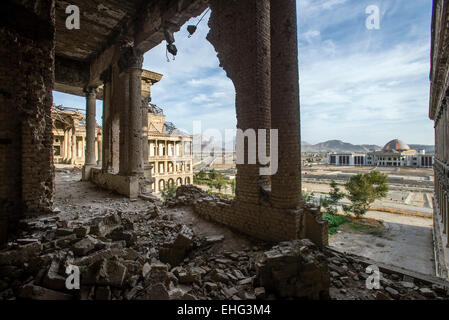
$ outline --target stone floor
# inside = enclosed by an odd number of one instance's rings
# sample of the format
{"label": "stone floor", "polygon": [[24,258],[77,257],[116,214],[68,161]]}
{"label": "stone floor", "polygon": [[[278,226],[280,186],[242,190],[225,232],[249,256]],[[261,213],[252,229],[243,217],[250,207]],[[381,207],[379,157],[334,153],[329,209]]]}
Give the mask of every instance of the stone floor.
{"label": "stone floor", "polygon": [[[261,259],[267,260],[274,244],[254,240],[197,217],[187,206],[168,208],[160,203],[141,199],[130,200],[116,194],[104,191],[89,183],[80,181],[81,174],[79,170],[61,169],[56,172],[56,205],[60,213],[22,221],[20,232],[11,238],[7,248],[0,252],[0,299],[108,299],[123,300],[146,299],[249,299],[280,299],[279,292],[261,286],[258,271]],[[367,289],[365,279],[369,277],[365,270],[366,266],[355,257],[338,253],[328,249],[321,251],[307,244],[299,243],[300,258],[309,263],[320,259],[320,269],[324,260],[330,272],[322,274],[323,284],[328,276],[330,299],[448,299],[448,288],[443,285],[391,272],[382,274],[380,290]],[[72,291],[65,288],[65,268],[70,265],[78,266],[81,274],[81,289]],[[285,279],[291,287],[290,276],[283,280],[284,274],[277,274],[280,280],[274,282],[283,285]],[[292,244],[280,244],[281,252]],[[280,292],[285,292],[286,288],[278,288]]]}

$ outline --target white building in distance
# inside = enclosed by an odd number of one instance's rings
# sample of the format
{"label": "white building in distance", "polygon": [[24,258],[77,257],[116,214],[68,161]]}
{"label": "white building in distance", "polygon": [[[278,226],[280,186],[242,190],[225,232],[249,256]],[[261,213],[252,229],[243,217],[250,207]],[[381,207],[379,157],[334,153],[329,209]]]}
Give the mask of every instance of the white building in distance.
{"label": "white building in distance", "polygon": [[434,161],[434,154],[426,154],[425,150],[421,150],[419,151],[411,149],[407,144],[400,140],[394,139],[389,142],[379,151],[364,153],[339,153],[333,152],[327,154],[327,165],[346,166],[368,166],[391,167],[401,167],[424,168],[432,168]]}

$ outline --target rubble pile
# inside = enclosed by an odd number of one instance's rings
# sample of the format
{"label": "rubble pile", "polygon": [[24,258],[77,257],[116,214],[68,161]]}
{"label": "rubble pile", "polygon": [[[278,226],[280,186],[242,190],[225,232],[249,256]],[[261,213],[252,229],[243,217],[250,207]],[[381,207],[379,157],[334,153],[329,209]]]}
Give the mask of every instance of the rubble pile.
{"label": "rubble pile", "polygon": [[[191,226],[179,222],[172,208],[142,200],[103,199],[91,201],[91,205],[79,207],[69,201],[60,203],[60,213],[44,217],[37,217],[21,221],[21,230],[0,253],[0,299],[67,299],[128,300],[157,299],[228,299],[239,300],[301,298],[362,299],[448,299],[447,288],[395,273],[383,274],[379,291],[366,289],[365,281],[369,275],[365,271],[365,266],[354,257],[337,253],[328,249],[321,251],[308,240],[298,240],[275,244],[259,241],[246,242],[238,250],[222,249],[226,239],[220,234],[207,234],[200,237],[192,231]],[[80,290],[67,289],[68,271],[73,265],[79,269],[80,279]],[[191,194],[180,195],[174,202],[201,201],[202,194],[189,187]]]}
{"label": "rubble pile", "polygon": [[167,200],[166,204],[168,207],[181,206],[187,205],[194,206],[202,202],[209,202],[218,205],[221,203],[228,204],[232,203],[232,199],[221,198],[217,195],[209,194],[197,187],[192,185],[182,185],[177,188],[176,193],[176,197],[171,199]]}
{"label": "rubble pile", "polygon": [[429,280],[389,270],[383,270],[380,274],[379,289],[367,289],[367,279],[374,274],[367,271],[367,264],[356,256],[336,252],[326,247],[323,252],[327,257],[331,280],[330,295],[332,299],[343,300],[424,300],[428,299],[445,300],[449,299],[449,283],[442,280],[436,280],[437,278],[428,277],[434,280]]}

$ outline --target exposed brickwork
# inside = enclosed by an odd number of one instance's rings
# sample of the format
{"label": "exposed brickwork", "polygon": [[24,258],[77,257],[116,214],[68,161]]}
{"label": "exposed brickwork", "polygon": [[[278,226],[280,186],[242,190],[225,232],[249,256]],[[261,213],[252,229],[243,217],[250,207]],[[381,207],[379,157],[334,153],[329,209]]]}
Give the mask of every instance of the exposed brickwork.
{"label": "exposed brickwork", "polygon": [[271,4],[271,98],[271,129],[278,129],[278,171],[272,178],[271,184],[273,206],[284,208],[295,208],[302,203],[301,193],[300,140],[298,62],[297,22],[296,13],[296,1],[292,0],[277,1],[273,0]]}
{"label": "exposed brickwork", "polygon": [[54,174],[52,152],[52,136],[51,115],[54,62],[54,1],[37,1],[33,7],[14,7],[14,15],[10,18],[6,18],[6,24],[11,23],[10,19],[15,19],[20,16],[10,28],[1,28],[0,33],[2,48],[0,52],[0,85],[2,89],[0,93],[0,155],[0,211],[3,217],[1,223],[4,228],[7,219],[10,224],[17,220],[21,212],[25,214],[40,213],[51,209],[54,187],[53,182]]}
{"label": "exposed brickwork", "polygon": [[308,238],[321,247],[328,245],[328,226],[327,221],[322,219],[319,210],[307,207],[299,209],[280,209],[269,207],[265,205],[256,205],[234,200],[221,199],[215,196],[212,196],[193,186],[182,186],[177,189],[177,198],[174,203],[191,205],[197,214],[205,218],[225,225],[257,238],[275,242],[301,238]]}
{"label": "exposed brickwork", "polygon": [[[270,111],[270,58],[270,12],[268,0],[254,0],[235,2],[230,6],[228,1],[214,0],[209,3],[212,11],[209,23],[211,29],[207,38],[213,45],[218,53],[220,64],[234,84],[236,95],[236,102],[237,128],[244,130],[251,129],[267,129],[271,128]],[[260,185],[269,185],[269,177],[259,175],[259,164],[247,164],[247,151],[245,151],[245,164],[237,164],[236,191],[237,198],[246,202],[257,204],[260,199]]]}

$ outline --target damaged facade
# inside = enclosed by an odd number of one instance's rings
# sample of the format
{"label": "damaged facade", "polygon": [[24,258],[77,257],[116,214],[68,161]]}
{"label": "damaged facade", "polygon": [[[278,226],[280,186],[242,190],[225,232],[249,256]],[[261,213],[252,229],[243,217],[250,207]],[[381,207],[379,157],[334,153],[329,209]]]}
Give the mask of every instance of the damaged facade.
{"label": "damaged facade", "polygon": [[[73,0],[81,12],[81,29],[66,29],[66,1],[52,0],[8,0],[3,6],[0,58],[0,233],[1,243],[12,240],[0,254],[0,297],[34,299],[203,299],[325,298],[347,293],[358,298],[447,298],[447,288],[434,280],[416,279],[391,270],[383,279],[387,285],[376,294],[365,289],[364,266],[360,260],[333,252],[328,247],[328,226],[318,208],[307,206],[301,197],[300,136],[297,23],[295,0],[253,0],[231,2],[224,0],[93,1]],[[192,138],[183,136],[169,137],[163,128],[164,119],[149,108],[151,85],[160,80],[160,75],[142,69],[143,54],[166,39],[173,51],[172,35],[188,20],[201,14],[208,6],[211,10],[209,40],[214,47],[221,65],[235,86],[237,123],[238,129],[278,129],[278,171],[272,176],[259,176],[260,164],[239,164],[237,168],[235,200],[225,200],[209,195],[188,184],[192,179]],[[52,124],[52,89],[86,98],[85,151],[82,179],[127,197],[105,201],[99,210],[93,202],[79,207],[72,203],[73,212],[56,214],[53,206],[55,177]],[[196,236],[190,227],[177,222],[169,208],[184,207],[203,219],[212,221],[260,240],[260,245],[236,251],[211,252],[209,248],[223,239]],[[68,265],[78,266],[84,275],[81,289],[74,294],[62,288],[64,271]],[[177,196],[165,206],[148,196],[173,183],[178,184]],[[96,146],[96,99],[103,100],[101,147]],[[164,175],[177,165],[182,172],[173,182]],[[442,158],[446,145],[442,144],[435,161]],[[443,186],[441,177],[435,185]],[[71,155],[77,152],[75,142]]]}
{"label": "damaged facade", "polygon": [[[53,154],[54,163],[59,163],[77,165],[83,165],[85,160],[85,147],[86,139],[85,116],[81,112],[66,110],[63,108],[53,108],[52,112]],[[95,151],[95,156],[97,164],[101,162],[102,146],[101,127],[96,126]]]}
{"label": "damaged facade", "polygon": [[[147,102],[141,95],[145,73],[142,69],[143,54],[164,40],[169,39],[190,18],[201,14],[208,6],[212,11],[209,25],[211,30],[207,38],[214,46],[222,66],[235,85],[236,93],[237,127],[241,129],[279,129],[279,168],[274,176],[259,176],[260,164],[239,164],[236,180],[236,199],[228,208],[234,218],[229,220],[230,226],[255,237],[277,241],[308,237],[321,245],[327,244],[327,222],[321,219],[319,211],[306,208],[300,194],[300,160],[298,62],[295,2],[249,1],[231,5],[222,0],[207,1],[199,0],[143,3],[133,1],[121,4],[105,1],[92,2],[81,0],[73,2],[84,12],[93,13],[82,15],[81,22],[85,26],[77,30],[68,30],[65,25],[65,2],[44,0],[31,7],[26,1],[7,1],[12,11],[32,17],[25,24],[23,19],[5,18],[10,27],[2,30],[5,44],[23,37],[30,45],[21,44],[14,53],[5,49],[2,55],[6,70],[21,63],[22,56],[16,52],[39,50],[32,58],[47,63],[36,63],[43,69],[29,70],[29,77],[35,76],[40,80],[36,82],[22,81],[34,86],[18,93],[12,91],[3,95],[1,99],[19,99],[25,92],[25,100],[5,101],[5,105],[20,106],[8,113],[16,115],[20,125],[6,131],[1,143],[9,157],[1,162],[4,182],[1,195],[4,210],[2,228],[14,220],[6,217],[22,216],[22,212],[52,212],[53,171],[51,121],[52,89],[86,97],[86,135],[83,179],[133,198],[159,188],[152,176],[145,173],[145,167],[151,166],[144,155],[146,146],[144,135],[148,126],[147,108],[142,108]],[[96,99],[103,100],[102,145],[101,168],[97,168],[95,153]],[[26,144],[28,138],[12,139],[18,133],[17,128],[22,128],[22,135],[32,128],[30,138],[39,141],[26,150],[15,143]],[[3,82],[18,81],[16,76],[5,70]],[[29,150],[34,155],[30,159],[24,155]],[[42,112],[42,122],[34,116]],[[190,181],[183,176],[180,184]],[[30,118],[29,122],[23,122],[27,114]],[[46,159],[34,159],[36,154]],[[101,22],[93,27],[91,21]],[[27,110],[19,115],[16,110]],[[43,170],[29,169],[38,166]],[[17,167],[16,172],[8,166]],[[35,152],[38,146],[42,152]],[[244,41],[247,34],[249,41]]]}
{"label": "damaged facade", "polygon": [[151,168],[151,174],[154,179],[152,189],[154,193],[160,193],[170,187],[185,185],[193,183],[193,136],[185,134],[166,124],[165,116],[160,108],[153,106],[149,109],[148,116],[149,129],[148,136],[149,160]]}
{"label": "damaged facade", "polygon": [[449,5],[448,1],[440,0],[435,0],[433,4],[432,28],[431,66],[430,79],[431,83],[429,115],[430,119],[434,121],[435,135],[435,155],[434,166],[435,186],[434,209],[434,241],[436,254],[437,272],[441,277],[449,278],[449,194],[449,113],[448,109],[449,97],[449,66],[448,59],[449,53],[447,49],[449,41],[449,28],[447,24],[447,19],[449,15]]}

